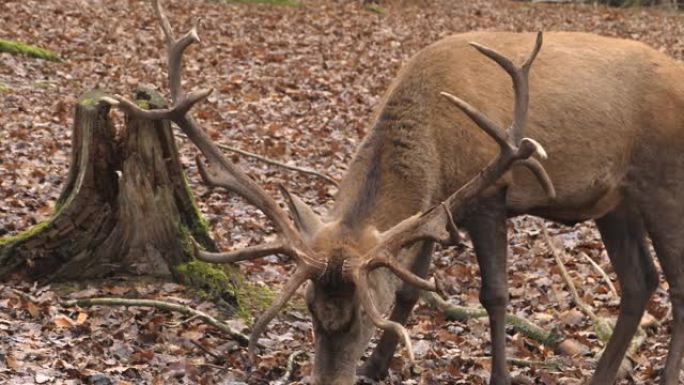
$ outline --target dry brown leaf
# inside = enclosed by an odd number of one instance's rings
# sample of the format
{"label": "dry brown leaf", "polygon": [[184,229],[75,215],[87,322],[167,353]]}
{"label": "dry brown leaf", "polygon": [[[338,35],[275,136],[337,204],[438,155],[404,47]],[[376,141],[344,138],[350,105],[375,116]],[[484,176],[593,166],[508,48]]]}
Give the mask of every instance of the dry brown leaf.
{"label": "dry brown leaf", "polygon": [[79,312],[78,316],[77,317],[76,324],[80,325],[84,323],[88,318],[88,314],[84,312]]}
{"label": "dry brown leaf", "polygon": [[66,316],[61,314],[57,314],[53,319],[53,323],[58,327],[56,328],[71,328],[75,324],[73,320]]}

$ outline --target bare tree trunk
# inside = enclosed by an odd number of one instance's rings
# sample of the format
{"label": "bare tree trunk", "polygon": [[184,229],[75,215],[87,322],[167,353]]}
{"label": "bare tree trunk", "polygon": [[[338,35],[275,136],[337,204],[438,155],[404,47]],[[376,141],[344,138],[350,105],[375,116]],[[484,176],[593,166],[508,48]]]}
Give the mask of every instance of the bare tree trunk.
{"label": "bare tree trunk", "polygon": [[[0,278],[16,273],[28,279],[45,281],[101,277],[113,273],[142,274],[183,279],[182,264],[192,261],[192,237],[209,250],[216,249],[196,207],[181,166],[171,127],[167,121],[148,121],[126,116],[125,130],[117,133],[108,115],[110,106],[101,100],[106,95],[100,91],[91,91],[81,97],[76,107],[73,136],[73,152],[70,172],[52,218],[21,234],[0,240]],[[164,100],[151,90],[140,90],[136,96],[137,103],[146,108],[163,108]]]}

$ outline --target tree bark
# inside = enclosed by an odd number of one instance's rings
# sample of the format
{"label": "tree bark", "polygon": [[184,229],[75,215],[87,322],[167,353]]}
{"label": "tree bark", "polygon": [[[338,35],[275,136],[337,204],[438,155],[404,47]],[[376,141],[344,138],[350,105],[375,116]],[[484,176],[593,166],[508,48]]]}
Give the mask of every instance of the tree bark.
{"label": "tree bark", "polygon": [[[209,250],[215,249],[206,225],[196,207],[181,166],[171,127],[167,121],[148,121],[126,116],[124,130],[117,132],[109,116],[110,105],[102,100],[107,95],[101,91],[89,91],[80,98],[76,107],[72,140],[73,148],[71,167],[53,217],[29,230],[15,236],[0,239],[0,278],[16,273],[27,279],[44,281],[95,278],[117,273],[140,274],[183,279],[181,265],[192,260],[192,238]],[[163,108],[165,104],[162,98],[152,90],[140,89],[136,96],[137,103],[146,108]]]}

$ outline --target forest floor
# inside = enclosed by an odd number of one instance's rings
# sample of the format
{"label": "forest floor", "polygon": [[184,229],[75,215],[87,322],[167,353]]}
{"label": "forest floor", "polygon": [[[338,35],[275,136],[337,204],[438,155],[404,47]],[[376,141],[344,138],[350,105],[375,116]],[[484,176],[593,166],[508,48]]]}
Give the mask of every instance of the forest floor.
{"label": "forest floor", "polygon": [[[185,29],[195,17],[202,17],[201,44],[188,52],[187,71],[188,87],[213,87],[217,91],[194,112],[216,141],[340,177],[367,129],[375,107],[402,63],[422,47],[453,33],[474,30],[536,31],[562,30],[585,31],[640,40],[681,60],[684,55],[684,19],[680,14],[652,9],[620,9],[581,5],[557,5],[498,0],[397,1],[377,7],[363,7],[359,1],[303,1],[299,7],[199,1],[168,0],[168,13],[175,26]],[[265,384],[280,379],[293,352],[302,351],[285,383],[306,383],[311,368],[312,328],[300,292],[293,305],[273,322],[261,342],[267,347],[258,366],[251,368],[245,348],[194,318],[152,309],[106,307],[76,308],[63,306],[64,299],[103,295],[162,299],[184,303],[223,318],[224,312],[183,286],[167,283],[114,278],[99,282],[44,286],[9,281],[0,287],[0,382],[8,384],[46,383],[135,384]],[[27,42],[56,51],[64,61],[51,62],[0,53],[0,236],[16,233],[50,216],[69,167],[74,102],[86,90],[98,87],[129,96],[139,83],[165,85],[162,45],[154,15],[147,1],[61,0],[4,0],[0,6],[0,37]],[[590,377],[593,359],[603,348],[588,318],[578,311],[540,232],[540,220],[524,217],[510,221],[510,257],[511,311],[549,330],[557,327],[587,349],[558,369],[535,365],[512,365],[513,374],[527,376],[539,384],[581,384]],[[394,358],[387,384],[485,384],[489,372],[487,320],[447,321],[441,313],[421,304],[408,322],[418,363],[411,371],[401,350]],[[597,233],[590,223],[569,227],[550,225],[551,234],[566,251],[565,261],[582,298],[600,315],[610,318],[617,315],[618,299],[586,257],[590,257],[615,278]],[[183,142],[180,150],[201,208],[221,249],[250,244],[267,238],[270,228],[263,216],[239,200],[206,190],[199,182],[193,160],[195,149]],[[437,253],[433,272],[445,282],[450,303],[477,306],[479,282],[478,269],[469,243]],[[275,195],[280,182],[325,213],[336,190],[321,180],[233,156],[249,173]],[[669,320],[647,331],[647,342],[632,356],[635,369],[621,384],[654,384],[663,365],[670,331]],[[250,281],[277,290],[292,267],[275,257],[240,265]],[[508,355],[521,360],[544,361],[556,356],[553,350],[509,329]],[[663,281],[647,308],[659,320],[668,314],[667,286]],[[229,319],[231,326],[248,334],[251,317]]]}

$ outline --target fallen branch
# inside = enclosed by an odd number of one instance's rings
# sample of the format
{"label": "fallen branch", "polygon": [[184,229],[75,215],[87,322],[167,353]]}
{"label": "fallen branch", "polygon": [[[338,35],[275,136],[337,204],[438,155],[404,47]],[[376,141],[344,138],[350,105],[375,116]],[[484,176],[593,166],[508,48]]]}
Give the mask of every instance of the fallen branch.
{"label": "fallen branch", "polygon": [[[565,359],[557,357],[553,357],[543,361],[530,360],[514,358],[507,358],[506,361],[511,364],[519,367],[523,367],[540,368],[558,371],[561,371],[568,367],[568,364]],[[484,356],[485,357],[474,357],[473,360],[488,360],[492,358]]]}
{"label": "fallen branch", "polygon": [[511,364],[520,367],[532,367],[548,369],[550,370],[561,371],[567,368],[568,366],[567,362],[563,359],[558,357],[554,357],[543,361],[527,360],[523,359],[509,358],[506,360]]}
{"label": "fallen branch", "polygon": [[[516,331],[538,342],[555,349],[561,347],[561,343],[564,339],[561,333],[556,329],[548,331],[528,320],[518,316],[510,314],[506,316],[506,323]],[[435,293],[422,291],[422,299],[431,306],[442,311],[448,320],[466,321],[472,319],[487,318],[487,313],[485,309],[481,307],[467,307],[450,304]],[[560,351],[565,354],[570,352],[568,351]],[[574,352],[569,355],[576,354]]]}
{"label": "fallen branch", "polygon": [[[338,181],[327,175],[310,168],[295,166],[281,162],[250,152],[223,144],[217,143],[217,145],[220,149],[238,154],[255,159],[268,164],[305,174],[316,176],[337,187],[339,187]],[[179,138],[187,140],[188,138],[183,134],[176,133],[175,136]]]}
{"label": "fallen branch", "polygon": [[156,300],[142,299],[112,298],[114,297],[102,297],[98,298],[89,298],[70,300],[65,301],[63,305],[68,307],[77,306],[83,307],[96,306],[134,306],[158,308],[162,310],[173,311],[190,316],[194,316],[213,326],[232,337],[242,346],[247,346],[249,342],[249,338],[243,334],[235,331],[228,325],[208,314],[203,312],[181,304],[174,303]]}

